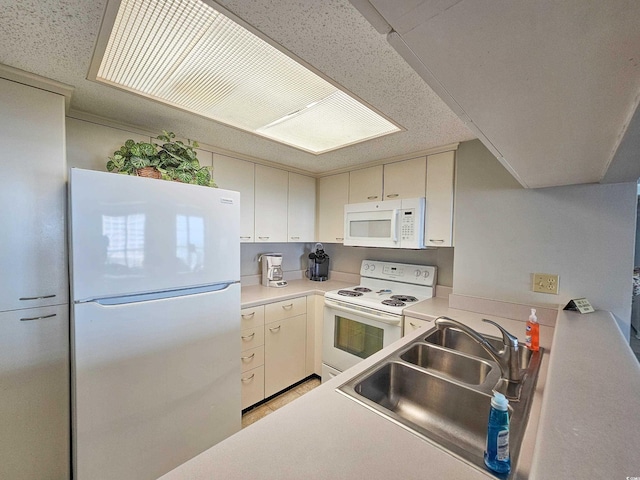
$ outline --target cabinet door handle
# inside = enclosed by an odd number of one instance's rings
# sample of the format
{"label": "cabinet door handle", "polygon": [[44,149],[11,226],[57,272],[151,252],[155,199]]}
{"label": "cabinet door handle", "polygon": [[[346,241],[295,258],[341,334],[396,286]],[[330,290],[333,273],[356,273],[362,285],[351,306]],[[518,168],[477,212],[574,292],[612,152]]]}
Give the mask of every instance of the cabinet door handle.
{"label": "cabinet door handle", "polygon": [[293,307],[293,303],[289,303],[291,304],[283,305],[282,304],[282,308],[287,310],[292,308]]}
{"label": "cabinet door handle", "polygon": [[248,240],[252,238],[249,236],[240,236],[240,239],[243,240]]}
{"label": "cabinet door handle", "polygon": [[262,240],[267,240],[271,237],[269,236],[259,236],[258,238]]}
{"label": "cabinet door handle", "polygon": [[241,381],[246,383],[247,382],[251,381],[255,376],[255,372],[248,377],[245,377],[241,378]]}
{"label": "cabinet door handle", "polygon": [[379,197],[376,195],[372,195],[374,196],[368,196],[367,199],[371,200],[376,199]]}
{"label": "cabinet door handle", "polygon": [[399,196],[400,195],[396,193],[394,194],[389,194],[385,196],[388,198],[395,198]]}
{"label": "cabinet door handle", "polygon": [[290,239],[295,240],[299,239],[301,237],[297,236],[291,236]]}
{"label": "cabinet door handle", "polygon": [[409,322],[410,326],[414,328],[418,328],[418,326],[411,322]]}
{"label": "cabinet door handle", "polygon": [[280,330],[281,326],[280,324],[279,326],[275,327],[270,327],[269,330],[273,333],[274,333]]}
{"label": "cabinet door handle", "polygon": [[20,321],[31,321],[45,319],[54,317],[58,314],[53,313],[55,314],[51,314],[43,316],[26,318],[20,318]]}
{"label": "cabinet door handle", "polygon": [[436,243],[443,243],[446,241],[443,239],[429,239],[429,242]]}
{"label": "cabinet door handle", "polygon": [[344,237],[336,237],[336,240],[339,241],[343,241],[344,239]]}
{"label": "cabinet door handle", "polygon": [[255,315],[255,311],[248,314],[241,314],[242,318],[245,319],[250,319],[254,317]]}
{"label": "cabinet door handle", "polygon": [[57,296],[54,294],[50,294],[52,295],[37,296],[33,297],[23,297],[19,298],[19,300],[24,301],[28,301],[35,300],[53,298]]}
{"label": "cabinet door handle", "polygon": [[253,339],[254,335],[255,337],[255,332],[247,336],[241,336],[242,340],[248,340]]}
{"label": "cabinet door handle", "polygon": [[255,357],[255,353],[252,354],[248,356],[244,356],[240,359],[244,361],[251,360]]}

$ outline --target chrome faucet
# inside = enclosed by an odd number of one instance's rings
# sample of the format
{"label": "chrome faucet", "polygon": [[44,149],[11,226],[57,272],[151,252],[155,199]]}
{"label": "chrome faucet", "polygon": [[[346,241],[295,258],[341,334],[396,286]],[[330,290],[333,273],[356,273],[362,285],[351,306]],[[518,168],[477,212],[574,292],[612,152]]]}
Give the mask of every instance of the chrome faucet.
{"label": "chrome faucet", "polygon": [[435,324],[438,329],[444,332],[448,328],[454,328],[459,330],[468,335],[487,351],[487,352],[498,364],[502,372],[502,376],[512,383],[519,383],[521,380],[521,374],[519,348],[519,343],[517,338],[495,322],[487,319],[482,320],[495,326],[501,331],[503,340],[503,346],[500,350],[496,350],[488,341],[485,337],[466,325],[460,322],[444,316],[440,316],[435,320]]}

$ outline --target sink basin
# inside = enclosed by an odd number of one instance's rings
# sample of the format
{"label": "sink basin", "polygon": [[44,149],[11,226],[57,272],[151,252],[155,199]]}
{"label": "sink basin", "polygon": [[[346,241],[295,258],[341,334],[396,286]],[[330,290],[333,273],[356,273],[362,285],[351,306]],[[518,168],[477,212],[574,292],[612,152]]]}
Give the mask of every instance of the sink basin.
{"label": "sink basin", "polygon": [[[511,383],[501,377],[500,369],[487,352],[462,331],[448,327],[444,332],[434,329],[392,353],[339,387],[338,391],[416,435],[447,451],[480,470],[498,478],[515,478],[520,448],[527,424],[542,352],[531,352],[524,347],[520,348],[524,379],[519,384]],[[483,459],[490,402],[493,391],[500,391],[510,397],[510,445],[512,472],[509,476],[494,474],[485,467]],[[499,351],[502,343],[500,338],[488,337]]]}
{"label": "sink basin", "polygon": [[468,384],[477,385],[484,383],[492,372],[494,373],[492,380],[494,386],[499,378],[499,369],[495,362],[476,358],[459,354],[438,346],[425,343],[415,343],[403,353],[400,354],[400,358],[412,364],[423,367],[428,370],[438,372]]}
{"label": "sink basin", "polygon": [[[476,342],[470,337],[460,330],[453,328],[448,328],[444,330],[434,329],[423,340],[428,343],[445,347],[459,352],[489,360],[493,358]],[[527,369],[531,361],[533,352],[527,348],[522,344],[519,349],[520,357],[520,364],[522,369]],[[487,340],[496,350],[500,350],[503,344],[501,338],[491,336],[487,335],[483,335]]]}
{"label": "sink basin", "polygon": [[473,456],[478,463],[482,461],[491,395],[462,386],[403,363],[392,361],[382,365],[375,371],[353,384],[353,392],[359,395],[364,403],[375,408],[384,407],[386,415],[400,424],[417,432],[460,455]]}

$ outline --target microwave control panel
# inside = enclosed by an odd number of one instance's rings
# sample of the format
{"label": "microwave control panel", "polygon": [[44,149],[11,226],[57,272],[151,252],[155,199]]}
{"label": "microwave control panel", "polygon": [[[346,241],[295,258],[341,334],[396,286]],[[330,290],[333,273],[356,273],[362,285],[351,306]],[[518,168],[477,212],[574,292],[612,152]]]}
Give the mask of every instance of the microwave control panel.
{"label": "microwave control panel", "polygon": [[402,210],[401,215],[402,215],[401,222],[401,236],[402,240],[410,240],[410,241],[415,239],[415,226],[416,220],[415,211],[412,209],[408,209],[406,210]]}

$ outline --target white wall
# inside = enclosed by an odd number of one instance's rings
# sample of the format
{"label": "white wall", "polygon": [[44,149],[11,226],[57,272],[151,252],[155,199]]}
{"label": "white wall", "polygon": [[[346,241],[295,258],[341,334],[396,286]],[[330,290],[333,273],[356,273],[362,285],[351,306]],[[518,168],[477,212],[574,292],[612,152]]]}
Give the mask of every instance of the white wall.
{"label": "white wall", "polygon": [[[572,298],[586,297],[596,309],[609,310],[614,314],[625,336],[629,336],[636,213],[636,184],[595,184],[524,190],[479,141],[461,143],[457,153],[457,169],[454,280],[452,293],[526,304],[565,304]],[[535,272],[560,274],[559,296],[531,292],[531,275]]]}

